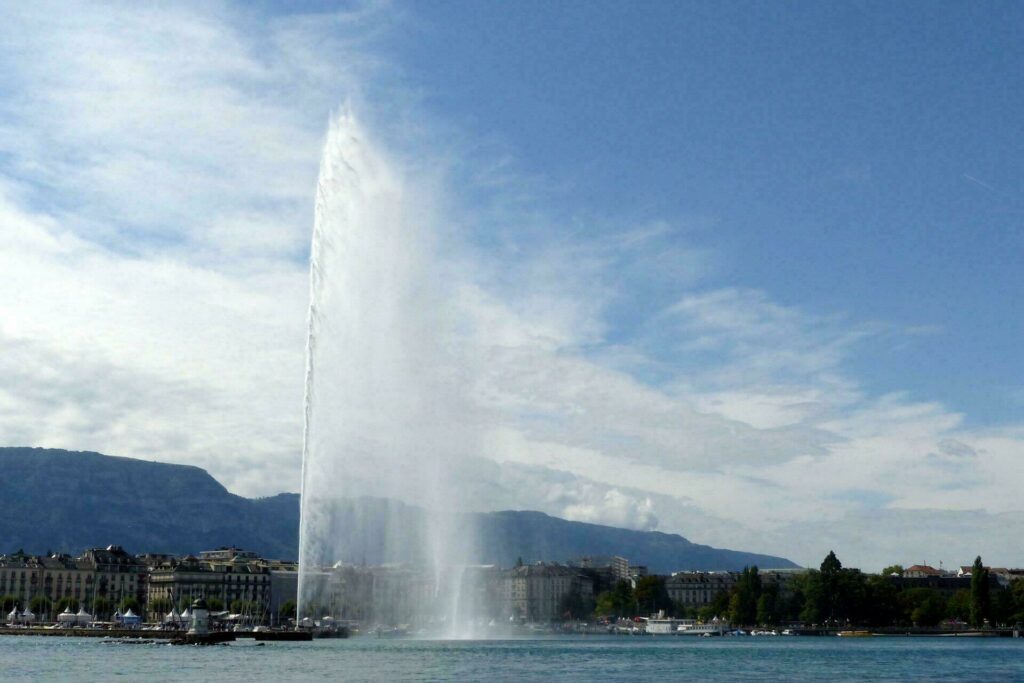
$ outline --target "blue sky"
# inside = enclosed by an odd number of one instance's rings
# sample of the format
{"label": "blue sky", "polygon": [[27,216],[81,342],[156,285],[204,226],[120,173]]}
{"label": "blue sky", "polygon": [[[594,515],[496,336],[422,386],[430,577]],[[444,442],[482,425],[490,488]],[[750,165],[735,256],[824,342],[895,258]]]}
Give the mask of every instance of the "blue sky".
{"label": "blue sky", "polygon": [[979,423],[1002,423],[1020,416],[1022,319],[1014,313],[1022,296],[1022,189],[1024,12],[1012,3],[471,3],[438,2],[413,5],[414,21],[387,46],[422,93],[425,108],[480,136],[494,136],[512,149],[519,167],[559,185],[556,210],[619,221],[647,218],[700,228],[680,231],[679,239],[716,252],[711,281],[765,289],[779,301],[815,312],[881,322],[922,331],[899,342],[869,346],[850,360],[857,373],[877,392],[904,390],[916,397],[936,397]]}
{"label": "blue sky", "polygon": [[0,9],[0,426],[0,443],[85,449],[204,466],[238,494],[264,495],[298,488],[309,243],[318,166],[329,120],[348,103],[374,151],[423,205],[423,229],[436,237],[460,332],[472,387],[452,396],[450,421],[480,445],[471,495],[477,507],[533,508],[575,519],[682,533],[696,542],[782,554],[813,565],[832,547],[848,565],[877,568],[895,561],[969,562],[978,552],[996,564],[1021,565],[1020,461],[1024,454],[1021,296],[1024,9],[1013,3],[824,3],[402,2],[298,3],[34,4]]}

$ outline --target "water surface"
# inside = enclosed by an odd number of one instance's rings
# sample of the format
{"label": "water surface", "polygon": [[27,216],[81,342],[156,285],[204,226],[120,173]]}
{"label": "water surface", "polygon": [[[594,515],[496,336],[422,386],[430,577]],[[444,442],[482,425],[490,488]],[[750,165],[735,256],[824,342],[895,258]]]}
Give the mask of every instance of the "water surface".
{"label": "water surface", "polygon": [[801,681],[1024,680],[1024,639],[932,638],[743,638],[559,637],[525,640],[473,641],[382,640],[369,637],[301,643],[272,643],[261,646],[244,642],[214,647],[106,644],[96,639],[0,636],[0,674],[4,681],[131,679],[245,681],[261,680],[432,681],[458,680],[525,681],[741,680],[760,679]]}

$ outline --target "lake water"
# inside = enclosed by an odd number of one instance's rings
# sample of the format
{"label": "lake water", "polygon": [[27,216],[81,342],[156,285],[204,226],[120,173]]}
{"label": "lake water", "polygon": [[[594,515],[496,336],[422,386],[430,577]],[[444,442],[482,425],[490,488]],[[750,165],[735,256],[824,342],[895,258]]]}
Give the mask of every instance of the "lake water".
{"label": "lake water", "polygon": [[370,637],[300,643],[269,643],[262,647],[245,641],[223,646],[199,647],[109,644],[96,639],[0,636],[0,678],[4,681],[81,680],[120,679],[124,680],[265,681],[318,680],[372,681],[381,680],[441,681],[454,680],[523,681],[746,680],[754,678],[791,681],[1024,680],[1024,639],[954,638],[920,638],[750,637],[744,638],[560,637],[526,640],[474,641],[383,640]]}

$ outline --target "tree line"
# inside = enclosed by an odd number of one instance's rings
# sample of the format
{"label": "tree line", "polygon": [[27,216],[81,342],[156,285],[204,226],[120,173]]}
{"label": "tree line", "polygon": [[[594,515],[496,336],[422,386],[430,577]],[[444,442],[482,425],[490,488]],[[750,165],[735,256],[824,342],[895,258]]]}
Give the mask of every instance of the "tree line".
{"label": "tree line", "polygon": [[1024,580],[1014,582],[1007,589],[994,585],[980,557],[976,558],[972,570],[970,586],[951,593],[899,580],[903,573],[902,567],[890,566],[878,575],[865,574],[857,570],[844,568],[834,552],[829,552],[818,569],[795,575],[783,587],[775,581],[763,581],[757,566],[745,567],[730,591],[721,591],[706,607],[690,608],[672,601],[665,587],[665,577],[649,576],[638,578],[635,587],[628,581],[621,581],[597,596],[593,612],[594,616],[625,617],[653,614],[660,610],[671,616],[709,620],[719,616],[734,625],[757,625],[770,626],[798,622],[823,626],[934,627],[947,620],[965,623],[976,628],[1024,623]]}

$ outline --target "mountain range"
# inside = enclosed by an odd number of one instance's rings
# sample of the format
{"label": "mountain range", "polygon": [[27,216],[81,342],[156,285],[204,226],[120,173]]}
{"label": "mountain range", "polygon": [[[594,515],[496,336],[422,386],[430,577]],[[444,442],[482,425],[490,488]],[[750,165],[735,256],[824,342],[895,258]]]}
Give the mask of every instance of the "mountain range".
{"label": "mountain range", "polygon": [[[285,493],[265,498],[248,499],[231,493],[202,468],[84,452],[36,448],[0,447],[0,498],[6,511],[0,515],[0,553],[23,549],[28,553],[59,552],[77,553],[87,548],[119,544],[131,552],[193,553],[223,546],[241,547],[271,558],[294,559],[298,551],[299,494]],[[510,566],[517,561],[562,561],[572,558],[622,556],[659,574],[682,570],[737,570],[753,563],[763,568],[795,567],[795,563],[780,557],[715,548],[690,542],[681,535],[625,529],[560,519],[537,511],[509,511],[475,513],[470,520],[480,530],[481,562]],[[382,558],[372,530],[384,527],[384,509],[395,510],[397,503],[372,499],[348,501],[351,515],[358,515],[360,558],[344,558],[373,564],[397,558]],[[422,524],[423,514],[419,508],[397,504],[408,524]]]}

